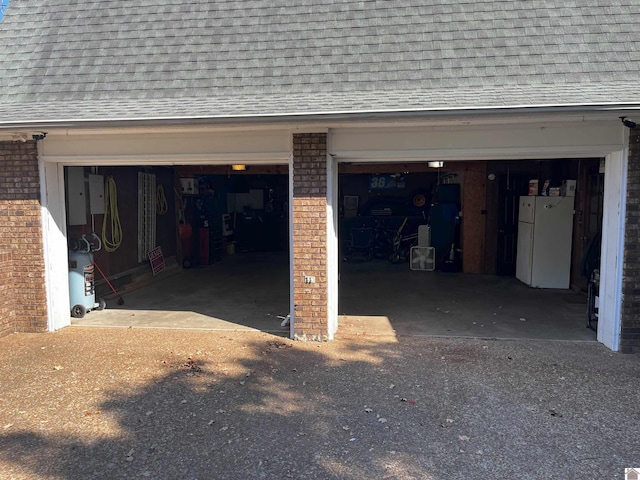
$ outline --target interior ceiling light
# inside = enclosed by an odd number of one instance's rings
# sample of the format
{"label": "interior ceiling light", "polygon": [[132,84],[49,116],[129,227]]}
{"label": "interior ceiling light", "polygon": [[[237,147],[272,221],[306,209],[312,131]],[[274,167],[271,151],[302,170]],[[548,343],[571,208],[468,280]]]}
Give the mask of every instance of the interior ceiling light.
{"label": "interior ceiling light", "polygon": [[244,171],[246,170],[246,166],[243,164],[236,164],[232,165],[232,170],[237,171]]}
{"label": "interior ceiling light", "polygon": [[444,166],[444,162],[442,161],[430,161],[429,160],[428,165],[430,168],[441,168]]}

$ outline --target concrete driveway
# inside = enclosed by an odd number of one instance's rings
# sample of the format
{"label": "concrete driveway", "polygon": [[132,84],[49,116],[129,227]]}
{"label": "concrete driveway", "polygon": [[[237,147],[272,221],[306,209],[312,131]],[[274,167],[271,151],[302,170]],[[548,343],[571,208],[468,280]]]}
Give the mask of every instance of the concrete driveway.
{"label": "concrete driveway", "polygon": [[0,479],[258,479],[262,478],[331,479],[545,479],[624,478],[624,467],[640,466],[640,362],[637,356],[616,354],[595,343],[574,342],[456,339],[359,335],[345,335],[331,344],[301,343],[265,333],[138,329],[77,328],[46,334],[17,334],[0,339]]}

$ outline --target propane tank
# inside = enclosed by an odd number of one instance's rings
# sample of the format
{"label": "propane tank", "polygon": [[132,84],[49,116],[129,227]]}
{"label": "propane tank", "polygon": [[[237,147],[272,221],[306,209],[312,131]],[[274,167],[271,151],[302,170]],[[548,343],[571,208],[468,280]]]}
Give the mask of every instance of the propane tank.
{"label": "propane tank", "polygon": [[95,293],[95,282],[93,256],[93,252],[101,249],[101,243],[99,237],[93,234],[98,243],[97,246],[92,243],[83,235],[80,239],[72,238],[69,242],[69,285],[71,312],[71,317],[80,318],[84,317],[86,313],[94,309],[100,310],[104,308],[104,301],[96,302]]}

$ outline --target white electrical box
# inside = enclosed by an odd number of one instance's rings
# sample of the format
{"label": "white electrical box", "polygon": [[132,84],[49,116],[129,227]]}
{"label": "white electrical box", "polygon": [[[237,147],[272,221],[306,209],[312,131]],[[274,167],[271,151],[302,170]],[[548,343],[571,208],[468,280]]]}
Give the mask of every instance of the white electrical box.
{"label": "white electrical box", "polygon": [[94,215],[99,214],[105,214],[104,187],[104,177],[101,175],[95,175],[91,174],[89,177],[89,184],[90,214]]}
{"label": "white electrical box", "polygon": [[87,204],[84,171],[84,167],[67,167],[67,211],[68,215],[67,220],[68,225],[87,225]]}
{"label": "white electrical box", "polygon": [[180,178],[181,193],[185,195],[195,195],[199,193],[198,190],[197,182],[195,178]]}

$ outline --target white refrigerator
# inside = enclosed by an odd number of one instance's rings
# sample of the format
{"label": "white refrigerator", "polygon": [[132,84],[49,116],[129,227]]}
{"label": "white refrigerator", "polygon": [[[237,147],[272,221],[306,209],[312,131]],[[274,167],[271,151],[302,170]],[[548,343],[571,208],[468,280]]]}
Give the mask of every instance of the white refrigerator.
{"label": "white refrigerator", "polygon": [[575,197],[524,196],[520,197],[516,266],[516,278],[531,287],[544,288],[569,289],[570,279],[574,202]]}

